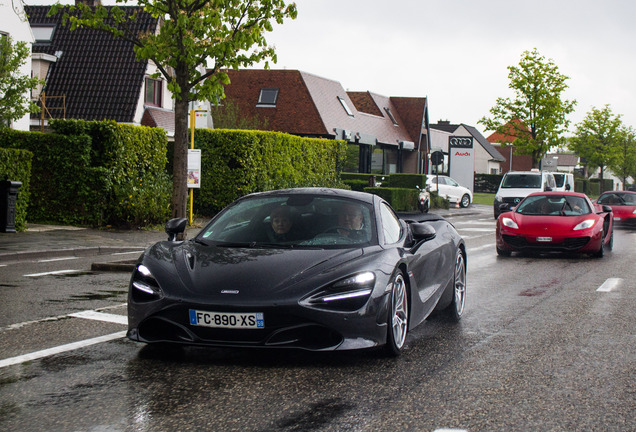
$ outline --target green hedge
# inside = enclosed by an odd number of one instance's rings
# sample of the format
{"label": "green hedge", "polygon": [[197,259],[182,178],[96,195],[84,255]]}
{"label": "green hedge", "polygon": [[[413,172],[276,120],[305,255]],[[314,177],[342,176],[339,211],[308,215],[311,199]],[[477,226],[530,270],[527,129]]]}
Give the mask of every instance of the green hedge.
{"label": "green hedge", "polygon": [[33,153],[33,160],[30,203],[28,214],[29,221],[39,222],[100,226],[108,225],[125,226],[139,226],[165,221],[170,215],[171,180],[165,172],[167,141],[165,131],[159,129],[119,124],[112,121],[52,120],[51,125],[56,133],[46,134],[35,132],[7,131],[0,136],[0,146],[28,149]]}
{"label": "green hedge", "polygon": [[417,206],[419,194],[418,190],[413,188],[398,188],[376,187],[366,187],[363,192],[371,193],[379,196],[388,202],[396,212],[397,211],[409,212],[418,210]]}
{"label": "green hedge", "polygon": [[[29,204],[30,192],[30,183],[33,154],[27,150],[0,148],[0,181],[5,181],[5,179],[16,182],[22,182],[18,191],[16,203],[15,224],[16,231],[22,231],[26,230],[27,216],[27,209]],[[0,132],[0,142],[1,140],[4,130]],[[0,197],[1,200],[6,197]]]}
{"label": "green hedge", "polygon": [[211,216],[240,196],[254,192],[285,188],[318,186],[327,187],[344,187],[338,173],[345,154],[346,146],[345,141],[305,138],[282,133],[245,130],[202,129],[195,132],[195,148],[201,149],[201,188],[194,191],[194,206],[196,213]]}

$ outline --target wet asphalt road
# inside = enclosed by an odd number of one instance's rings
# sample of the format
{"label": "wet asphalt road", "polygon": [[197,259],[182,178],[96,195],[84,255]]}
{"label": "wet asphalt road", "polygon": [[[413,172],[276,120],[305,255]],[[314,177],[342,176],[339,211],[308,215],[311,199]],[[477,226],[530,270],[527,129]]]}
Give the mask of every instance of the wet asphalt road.
{"label": "wet asphalt road", "polygon": [[[22,431],[432,431],[446,429],[474,431],[635,431],[636,423],[636,327],[633,320],[636,307],[635,231],[616,231],[614,251],[601,260],[578,256],[497,258],[494,247],[494,225],[491,208],[475,208],[451,217],[468,244],[468,296],[466,314],[458,326],[436,316],[409,333],[405,353],[399,359],[387,359],[377,352],[322,353],[186,348],[168,352],[134,343],[121,337],[6,366],[0,365],[0,430]],[[0,361],[124,331],[125,324],[103,321],[103,317],[124,316],[128,273],[90,272],[92,262],[113,262],[113,256],[101,255],[54,261],[0,262],[0,354]],[[99,320],[70,316],[85,311],[100,311]],[[24,276],[60,270],[78,270],[55,275]]]}

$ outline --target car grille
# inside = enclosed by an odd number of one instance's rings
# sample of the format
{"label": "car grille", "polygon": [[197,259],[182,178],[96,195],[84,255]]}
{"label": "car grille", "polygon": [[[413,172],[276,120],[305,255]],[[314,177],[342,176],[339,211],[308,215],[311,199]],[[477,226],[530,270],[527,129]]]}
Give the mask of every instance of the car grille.
{"label": "car grille", "polygon": [[544,250],[567,251],[575,251],[580,249],[587,245],[590,239],[590,236],[569,238],[560,243],[529,243],[524,237],[508,235],[503,235],[503,238],[506,243],[513,248],[521,250],[523,249],[530,250]]}
{"label": "car grille", "polygon": [[523,197],[505,197],[503,198],[502,199],[502,203],[510,204],[508,205],[511,207],[513,207],[519,204],[520,201],[523,200]]}
{"label": "car grille", "polygon": [[188,307],[179,307],[166,310],[148,318],[139,324],[138,333],[141,340],[148,342],[172,342],[198,345],[231,346],[240,347],[257,346],[274,347],[279,346],[301,348],[315,350],[334,348],[343,342],[343,337],[335,331],[318,324],[275,310],[259,310],[265,313],[265,321],[266,327],[262,329],[240,329],[214,328],[199,326],[190,326],[188,319]]}

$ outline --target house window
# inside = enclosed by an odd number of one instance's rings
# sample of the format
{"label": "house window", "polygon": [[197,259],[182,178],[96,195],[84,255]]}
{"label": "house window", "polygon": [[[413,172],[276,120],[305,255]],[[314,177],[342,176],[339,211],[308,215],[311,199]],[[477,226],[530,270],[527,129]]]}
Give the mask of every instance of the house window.
{"label": "house window", "polygon": [[55,26],[32,26],[31,29],[36,43],[50,43],[52,40],[55,28]]}
{"label": "house window", "polygon": [[350,117],[354,117],[354,115],[350,108],[348,106],[346,102],[342,97],[338,96],[337,97],[338,99],[343,108]]}
{"label": "house window", "polygon": [[162,81],[158,79],[146,78],[145,81],[145,104],[155,106],[161,107],[162,103]]}
{"label": "house window", "polygon": [[398,126],[398,123],[395,118],[391,111],[391,109],[387,107],[384,108],[384,109],[387,114],[392,122],[395,126]]}
{"label": "house window", "polygon": [[259,100],[256,106],[276,106],[279,89],[269,88],[264,88],[260,90]]}

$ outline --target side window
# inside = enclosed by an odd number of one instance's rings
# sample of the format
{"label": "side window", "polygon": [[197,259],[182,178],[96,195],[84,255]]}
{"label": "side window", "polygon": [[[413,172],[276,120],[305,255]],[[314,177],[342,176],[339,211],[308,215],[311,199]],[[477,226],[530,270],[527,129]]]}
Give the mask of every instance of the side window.
{"label": "side window", "polygon": [[400,238],[402,233],[402,227],[396,215],[386,204],[382,203],[381,206],[381,220],[384,238],[384,243],[389,244],[397,242]]}

